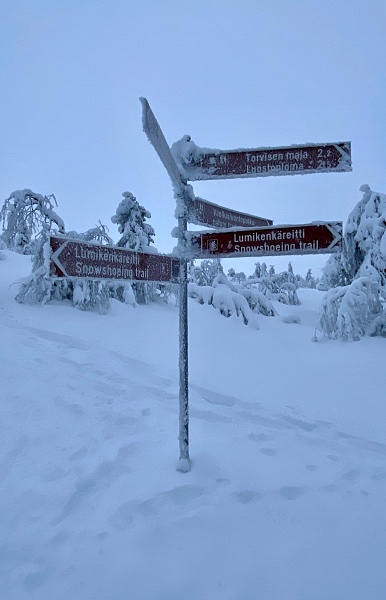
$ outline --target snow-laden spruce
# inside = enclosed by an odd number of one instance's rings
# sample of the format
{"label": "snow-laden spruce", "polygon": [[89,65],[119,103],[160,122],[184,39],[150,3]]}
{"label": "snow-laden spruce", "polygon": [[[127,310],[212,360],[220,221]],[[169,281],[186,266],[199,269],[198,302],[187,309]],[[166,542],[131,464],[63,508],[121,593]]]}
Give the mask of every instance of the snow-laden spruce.
{"label": "snow-laden spruce", "polygon": [[[115,215],[111,216],[111,221],[118,226],[118,230],[121,236],[117,243],[117,246],[134,251],[156,254],[158,251],[154,245],[155,229],[146,221],[151,218],[151,214],[144,206],[140,205],[135,196],[130,192],[127,191],[122,193],[123,198],[117,208]],[[160,297],[166,300],[168,299],[173,290],[173,286],[166,284],[164,285],[151,282],[118,282],[115,286],[115,296],[118,300],[125,301],[127,295],[133,293],[137,303],[146,304]]]}
{"label": "snow-laden spruce", "polygon": [[359,340],[362,335],[386,335],[386,195],[372,191],[367,184],[360,188],[364,195],[349,216],[344,233],[342,251],[330,258],[325,267],[319,288],[328,290],[321,307],[321,314],[318,328],[329,338],[347,340]]}

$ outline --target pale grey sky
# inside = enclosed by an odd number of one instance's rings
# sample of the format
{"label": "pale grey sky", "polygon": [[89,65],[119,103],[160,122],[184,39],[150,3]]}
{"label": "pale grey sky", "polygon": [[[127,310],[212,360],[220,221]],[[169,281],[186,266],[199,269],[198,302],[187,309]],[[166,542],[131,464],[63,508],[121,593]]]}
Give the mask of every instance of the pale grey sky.
{"label": "pale grey sky", "polygon": [[[0,124],[1,140],[0,197],[1,203],[13,190],[27,187],[43,194],[54,193],[67,229],[86,230],[100,220],[109,226],[113,239],[119,236],[110,219],[121,199],[121,193],[129,189],[151,213],[157,249],[169,253],[175,244],[169,233],[175,225],[173,192],[167,174],[142,130],[140,96],[147,98],[170,145],[185,134],[190,134],[197,145],[227,149],[343,141],[352,141],[353,172],[349,173],[198,182],[193,184],[195,194],[227,207],[273,219],[275,224],[297,224],[320,220],[344,220],[360,197],[359,186],[366,182],[374,189],[386,193],[386,82],[386,3],[382,0],[320,1],[308,0],[199,0],[191,1],[177,0],[2,0],[0,11]],[[289,259],[266,258],[267,264],[287,264]],[[243,263],[246,274],[251,273],[256,258]],[[293,260],[294,266],[310,262],[312,257]],[[324,264],[326,257],[316,256],[313,264]]]}

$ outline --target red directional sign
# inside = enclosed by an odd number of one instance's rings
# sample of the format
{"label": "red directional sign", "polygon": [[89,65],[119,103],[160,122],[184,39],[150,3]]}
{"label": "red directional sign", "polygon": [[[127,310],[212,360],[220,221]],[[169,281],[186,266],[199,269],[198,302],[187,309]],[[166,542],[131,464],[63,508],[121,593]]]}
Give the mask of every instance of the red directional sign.
{"label": "red directional sign", "polygon": [[151,254],[131,251],[115,246],[108,246],[93,244],[66,238],[51,236],[50,241],[51,254],[50,259],[50,277],[61,277],[139,281],[168,282],[176,282],[179,275],[179,259],[167,255]]}
{"label": "red directional sign", "polygon": [[193,201],[188,201],[188,220],[192,223],[205,226],[219,228],[228,228],[237,226],[248,227],[257,227],[274,224],[272,220],[267,219],[232,210],[210,202],[201,198],[196,197]]}
{"label": "red directional sign", "polygon": [[218,257],[234,257],[282,255],[333,253],[341,249],[342,222],[316,222],[311,224],[299,225],[288,225],[262,228],[222,231],[207,233],[191,233],[190,238],[191,242],[192,256],[199,258],[206,258],[214,255]]}
{"label": "red directional sign", "polygon": [[191,164],[184,164],[183,167],[189,181],[202,180],[285,175],[331,172],[344,172],[351,171],[351,142],[339,142],[326,144],[314,144],[274,148],[266,148],[220,151],[215,151],[202,154],[198,162]]}

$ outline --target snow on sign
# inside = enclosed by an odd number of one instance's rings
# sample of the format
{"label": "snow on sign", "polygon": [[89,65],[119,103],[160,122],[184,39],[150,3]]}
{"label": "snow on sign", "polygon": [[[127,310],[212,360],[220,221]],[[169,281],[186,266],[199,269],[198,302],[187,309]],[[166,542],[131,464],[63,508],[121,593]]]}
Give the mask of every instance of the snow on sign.
{"label": "snow on sign", "polygon": [[174,186],[181,189],[182,183],[181,176],[176,162],[173,156],[162,131],[154,114],[151,109],[149,104],[146,98],[141,97],[140,100],[142,104],[142,117],[143,129],[157,153],[167,172]]}
{"label": "snow on sign", "polygon": [[226,208],[198,197],[193,200],[188,200],[188,218],[191,223],[208,226],[208,227],[227,228],[238,226],[245,227],[258,227],[266,225],[272,225],[273,221],[268,219],[251,215]]}
{"label": "snow on sign", "polygon": [[189,181],[249,177],[270,176],[334,172],[344,172],[351,171],[351,142],[337,142],[339,143],[315,144],[274,148],[265,148],[224,151],[217,150],[209,151],[196,147],[198,151],[191,163],[183,161],[183,168]]}
{"label": "snow on sign", "polygon": [[222,231],[207,233],[190,233],[191,247],[193,257],[204,258],[213,256],[222,257],[261,256],[330,253],[337,252],[341,247],[342,222],[316,222],[311,224],[297,225],[287,225],[263,228]]}
{"label": "snow on sign", "polygon": [[179,275],[179,259],[167,255],[151,254],[131,251],[115,246],[98,245],[75,240],[52,236],[50,236],[50,276],[56,278],[67,277],[97,279],[107,279],[137,281],[170,282],[176,282]]}

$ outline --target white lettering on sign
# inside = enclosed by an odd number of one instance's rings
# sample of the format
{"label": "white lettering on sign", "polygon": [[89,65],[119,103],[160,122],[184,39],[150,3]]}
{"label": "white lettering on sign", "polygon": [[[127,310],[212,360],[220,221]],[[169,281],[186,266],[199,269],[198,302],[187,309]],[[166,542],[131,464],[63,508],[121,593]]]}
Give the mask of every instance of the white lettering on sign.
{"label": "white lettering on sign", "polygon": [[139,265],[139,258],[137,254],[133,253],[127,254],[108,251],[102,248],[98,248],[94,249],[86,248],[80,245],[75,245],[75,255],[76,259],[90,260],[94,261],[114,263],[135,265]]}
{"label": "white lettering on sign", "polygon": [[281,172],[284,171],[288,172],[301,171],[304,169],[303,163],[285,163],[281,162],[275,165],[256,165],[258,166],[247,164],[246,173],[250,174],[257,173]]}
{"label": "white lettering on sign", "polygon": [[298,245],[291,243],[286,243],[282,242],[279,244],[267,244],[265,241],[264,244],[259,245],[245,246],[240,246],[240,244],[235,244],[234,248],[234,252],[239,253],[255,253],[259,252],[270,253],[289,252],[294,251],[297,249],[301,251],[317,251],[319,248],[319,243],[317,239],[312,242],[308,242],[306,243],[299,240]]}
{"label": "white lettering on sign", "polygon": [[298,229],[293,229],[289,231],[283,231],[279,230],[275,231],[261,233],[257,231],[252,233],[247,234],[239,233],[234,233],[233,237],[233,241],[236,243],[263,241],[272,241],[290,239],[301,239],[305,237],[305,229],[300,228]]}
{"label": "white lettering on sign", "polygon": [[239,214],[232,213],[223,209],[219,210],[214,208],[214,216],[218,219],[217,223],[214,219],[213,225],[221,227],[223,223],[222,219],[228,221],[232,221],[243,226],[254,226],[255,224],[253,218]]}
{"label": "white lettering on sign", "polygon": [[[80,261],[76,261],[75,267],[76,269],[76,275],[80,277],[96,277],[94,278],[103,277],[107,278],[128,279],[133,279],[133,269],[129,269],[125,267],[121,267],[93,265],[83,263]],[[138,268],[135,269],[137,275]]]}

